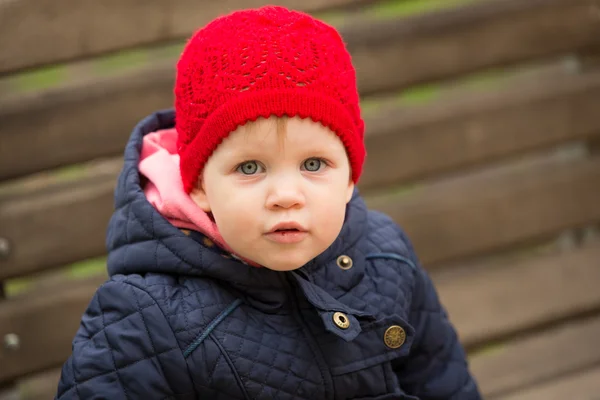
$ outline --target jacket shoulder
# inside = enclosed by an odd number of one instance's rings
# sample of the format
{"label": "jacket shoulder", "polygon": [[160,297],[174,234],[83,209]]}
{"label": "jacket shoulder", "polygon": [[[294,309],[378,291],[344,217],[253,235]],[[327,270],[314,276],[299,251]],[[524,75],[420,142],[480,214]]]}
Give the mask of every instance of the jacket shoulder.
{"label": "jacket shoulder", "polygon": [[122,277],[114,277],[98,288],[82,318],[80,326],[73,341],[72,354],[63,367],[57,395],[60,399],[92,398],[94,393],[101,393],[109,398],[120,399],[128,396],[149,398],[148,389],[135,377],[144,376],[155,383],[154,389],[166,397],[180,392],[191,390],[190,377],[176,372],[185,366],[183,355],[168,324],[166,316],[154,298],[144,289]]}
{"label": "jacket shoulder", "polygon": [[187,348],[196,338],[198,334],[227,307],[236,300],[235,296],[215,281],[209,278],[189,276],[184,276],[152,273],[143,275],[115,275],[112,280],[119,280],[145,291],[156,303],[165,317],[170,329],[174,334],[181,349]]}
{"label": "jacket shoulder", "polygon": [[384,253],[385,254],[396,254],[407,258],[415,266],[419,263],[412,244],[404,230],[389,216],[381,212],[369,209],[367,221],[367,249],[370,254]]}

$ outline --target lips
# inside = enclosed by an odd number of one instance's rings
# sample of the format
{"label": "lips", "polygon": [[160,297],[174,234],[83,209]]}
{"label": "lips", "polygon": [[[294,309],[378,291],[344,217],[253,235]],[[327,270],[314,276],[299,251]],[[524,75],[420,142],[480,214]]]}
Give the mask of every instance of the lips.
{"label": "lips", "polygon": [[296,232],[306,232],[306,230],[303,226],[296,222],[291,221],[293,222],[281,222],[275,225],[270,229],[268,233],[283,232],[289,231]]}
{"label": "lips", "polygon": [[282,244],[291,244],[298,243],[302,241],[308,236],[308,232],[303,226],[298,223],[294,222],[283,222],[275,225],[265,234],[266,238],[274,242]]}

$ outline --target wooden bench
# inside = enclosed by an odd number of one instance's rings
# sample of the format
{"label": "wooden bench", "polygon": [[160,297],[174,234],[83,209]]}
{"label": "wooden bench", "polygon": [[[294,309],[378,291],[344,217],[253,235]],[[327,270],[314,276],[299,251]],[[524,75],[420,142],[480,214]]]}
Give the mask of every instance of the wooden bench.
{"label": "wooden bench", "polygon": [[[480,0],[454,8],[404,15],[409,6],[397,0],[385,5],[363,0],[282,0],[275,3],[321,15],[341,30],[357,67],[367,132],[368,159],[360,187],[370,207],[387,212],[408,231],[423,263],[431,275],[469,353],[472,368],[487,399],[593,399],[600,390],[600,289],[600,151],[600,72],[596,62],[600,47],[600,0]],[[106,277],[105,273],[84,275],[85,269],[64,266],[103,256],[106,225],[112,210],[113,190],[123,148],[132,126],[149,112],[171,106],[174,63],[182,42],[197,26],[230,9],[264,4],[262,0],[196,1],[113,2],[62,0],[23,0],[0,2],[0,156],[0,286],[0,386],[6,388],[0,398],[41,399],[54,395],[60,367],[70,353],[72,338],[93,292]],[[42,88],[29,84],[43,76]],[[125,68],[109,67],[124,60]]]}

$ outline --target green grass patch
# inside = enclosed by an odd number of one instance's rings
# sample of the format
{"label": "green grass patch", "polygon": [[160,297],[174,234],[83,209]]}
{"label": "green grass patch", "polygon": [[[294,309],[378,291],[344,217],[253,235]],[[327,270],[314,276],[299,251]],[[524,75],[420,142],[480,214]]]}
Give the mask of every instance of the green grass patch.
{"label": "green grass patch", "polygon": [[[476,2],[482,0],[388,0],[384,1],[380,1],[372,5],[365,6],[360,13],[360,15],[377,18],[405,17],[433,12],[445,9],[451,9],[460,6]],[[348,14],[340,10],[332,10],[332,11],[313,13],[316,17],[329,24],[336,25],[342,25]]]}
{"label": "green grass patch", "polygon": [[108,258],[104,257],[97,258],[86,260],[72,264],[66,267],[66,276],[70,279],[78,279],[90,277],[95,275],[99,275],[106,271],[106,264]]}
{"label": "green grass patch", "polygon": [[327,24],[335,26],[339,26],[343,24],[347,17],[347,14],[338,10],[333,10],[335,11],[318,12],[310,14]]}
{"label": "green grass patch", "polygon": [[444,83],[434,83],[415,86],[404,90],[398,94],[398,100],[400,104],[411,105],[418,105],[430,103],[438,98],[446,91],[456,89],[467,89],[477,91],[493,90],[501,87],[511,75],[505,70],[491,70],[462,77],[457,80]]}
{"label": "green grass patch", "polygon": [[389,194],[395,196],[405,196],[413,193],[417,191],[421,186],[420,184],[416,183],[412,184],[405,184],[401,186],[394,188],[390,189]]}
{"label": "green grass patch", "polygon": [[497,89],[502,86],[511,75],[510,71],[503,69],[494,69],[470,75],[461,80],[460,82],[464,87],[476,90],[490,90]]}
{"label": "green grass patch", "polygon": [[54,280],[57,276],[66,281],[86,278],[106,274],[106,256],[85,260],[71,264],[38,276],[22,277],[4,281],[4,289],[7,297],[12,297],[28,291],[35,290],[37,283],[48,279]]}
{"label": "green grass patch", "polygon": [[11,297],[27,291],[33,284],[34,280],[30,278],[17,278],[13,279],[9,279],[4,282],[4,290],[6,297]]}
{"label": "green grass patch", "polygon": [[70,165],[58,168],[51,173],[57,180],[62,181],[68,181],[76,179],[82,176],[86,172],[86,167],[81,164],[73,164],[75,165]]}
{"label": "green grass patch", "polygon": [[428,84],[426,85],[422,85],[416,86],[412,88],[407,89],[399,93],[397,99],[400,104],[411,105],[415,105],[426,104],[431,102],[437,99],[440,95],[442,91],[440,85],[436,84]]}
{"label": "green grass patch", "polygon": [[16,90],[22,92],[26,92],[40,90],[50,88],[60,84],[68,79],[68,68],[64,65],[58,65],[44,68],[37,70],[25,72],[17,75],[11,81]]}
{"label": "green grass patch", "polygon": [[152,57],[157,57],[161,59],[173,59],[174,61],[179,58],[183,49],[185,45],[185,41],[178,41],[178,42],[160,47],[151,51],[153,52]]}
{"label": "green grass patch", "polygon": [[388,189],[390,190],[386,193],[392,196],[405,196],[413,193],[417,191],[422,188],[423,185],[416,182],[414,183],[407,183]]}
{"label": "green grass patch", "polygon": [[476,357],[483,356],[489,356],[501,353],[506,350],[506,344],[499,342],[494,342],[483,346],[479,348],[468,356],[469,361]]}
{"label": "green grass patch", "polygon": [[427,13],[437,11],[444,9],[449,9],[467,4],[473,3],[481,0],[395,0],[391,1],[379,2],[369,8],[367,14],[378,17],[386,18],[390,17],[409,16]]}
{"label": "green grass patch", "polygon": [[[455,90],[468,90],[473,92],[482,91],[491,91],[501,89],[511,77],[515,75],[514,71],[499,69],[494,69],[460,77],[454,80],[429,83],[409,87],[394,93],[389,94],[386,98],[392,101],[399,106],[414,106],[426,105],[438,99],[443,95]],[[361,101],[361,110],[374,111],[381,101],[367,97]]]}
{"label": "green grass patch", "polygon": [[110,74],[132,68],[140,67],[150,61],[148,56],[149,50],[147,49],[133,49],[124,51],[123,51],[96,59],[92,63],[92,68],[94,72],[105,75],[106,74]]}

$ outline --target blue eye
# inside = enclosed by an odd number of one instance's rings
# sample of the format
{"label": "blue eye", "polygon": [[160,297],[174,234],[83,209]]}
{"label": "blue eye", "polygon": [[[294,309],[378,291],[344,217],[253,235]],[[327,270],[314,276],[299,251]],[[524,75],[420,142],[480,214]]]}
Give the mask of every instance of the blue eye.
{"label": "blue eye", "polygon": [[320,170],[324,163],[323,159],[318,158],[314,157],[308,159],[304,161],[303,165],[306,170],[311,172],[315,172]]}
{"label": "blue eye", "polygon": [[255,161],[248,161],[239,165],[236,170],[241,173],[245,175],[253,175],[257,173],[259,169],[259,164]]}

